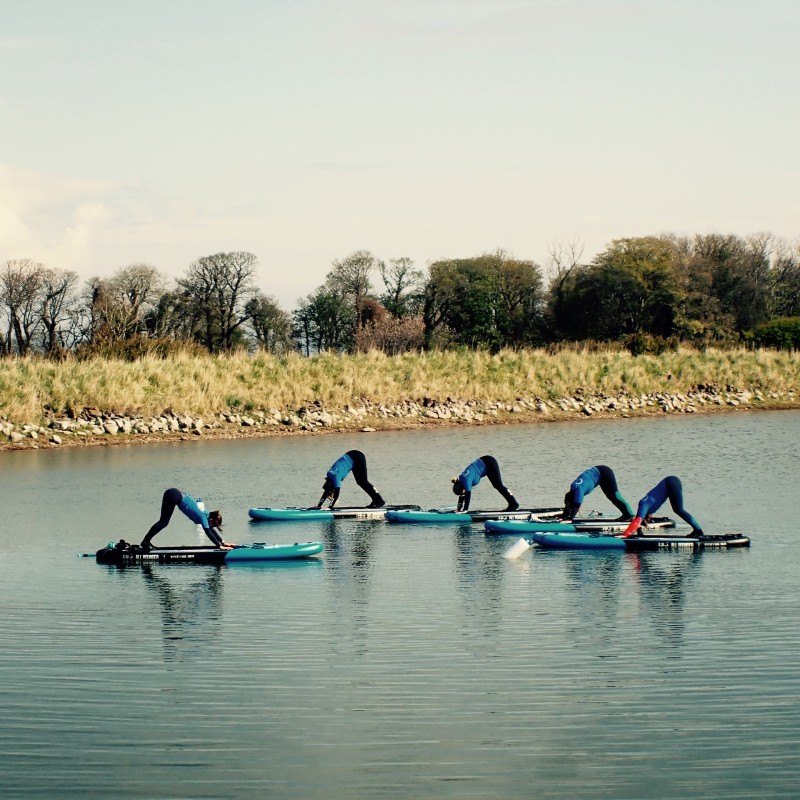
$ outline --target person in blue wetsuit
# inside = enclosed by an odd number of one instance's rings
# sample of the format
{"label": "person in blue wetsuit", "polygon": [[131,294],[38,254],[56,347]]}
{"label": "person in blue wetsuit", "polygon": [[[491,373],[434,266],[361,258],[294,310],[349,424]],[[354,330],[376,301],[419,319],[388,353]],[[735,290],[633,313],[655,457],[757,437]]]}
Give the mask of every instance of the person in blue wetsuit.
{"label": "person in blue wetsuit", "polygon": [[700,525],[691,514],[684,509],[682,486],[680,479],[675,476],[668,476],[660,482],[644,497],[640,500],[635,517],[623,534],[623,538],[639,534],[642,523],[647,523],[658,509],[669,499],[672,508],[675,513],[692,527],[692,531],[689,535],[695,537],[703,536],[703,531]]}
{"label": "person in blue wetsuit", "polygon": [[214,545],[224,549],[228,549],[235,546],[223,540],[220,531],[222,524],[222,516],[219,510],[206,512],[199,507],[197,500],[175,488],[170,488],[164,492],[162,500],[161,514],[159,519],[149,530],[139,546],[144,550],[150,550],[153,537],[166,528],[176,507],[194,523],[202,526],[204,532]]}
{"label": "person in blue wetsuit", "polygon": [[585,497],[599,485],[604,494],[620,512],[623,520],[630,520],[634,517],[633,510],[619,491],[615,475],[612,469],[604,465],[598,465],[589,468],[580,474],[572,483],[564,498],[565,504],[563,514],[564,519],[572,520],[577,515]]}
{"label": "person in blue wetsuit", "polygon": [[519,503],[505,485],[503,484],[497,460],[492,455],[484,455],[467,466],[458,477],[452,479],[452,491],[459,496],[457,510],[465,512],[469,510],[472,489],[476,486],[483,477],[487,477],[494,488],[501,494],[508,504],[506,511],[516,511],[519,507]]}
{"label": "person in blue wetsuit", "polygon": [[349,450],[334,463],[328,471],[323,486],[323,494],[316,507],[321,508],[324,502],[330,498],[330,508],[333,509],[339,497],[342,482],[351,472],[358,486],[364,490],[371,498],[368,508],[381,508],[384,504],[384,500],[374,486],[369,481],[367,475],[367,465],[365,456],[360,450]]}

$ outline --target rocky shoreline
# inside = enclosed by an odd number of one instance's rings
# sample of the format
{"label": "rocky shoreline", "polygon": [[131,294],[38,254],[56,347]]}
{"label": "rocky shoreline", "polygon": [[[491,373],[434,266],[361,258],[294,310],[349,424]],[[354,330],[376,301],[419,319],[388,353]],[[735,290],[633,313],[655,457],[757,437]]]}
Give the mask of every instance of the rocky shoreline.
{"label": "rocky shoreline", "polygon": [[638,395],[621,392],[613,395],[594,394],[578,388],[573,395],[551,399],[536,397],[518,397],[512,402],[491,402],[448,398],[442,402],[429,398],[384,405],[357,400],[339,409],[326,409],[317,401],[295,409],[264,409],[241,412],[233,409],[204,418],[165,409],[159,416],[145,416],[130,412],[121,413],[88,407],[70,415],[49,414],[40,424],[15,422],[0,418],[0,450],[50,448],[210,438],[239,438],[269,435],[388,430],[438,425],[471,425],[595,418],[623,418],[669,414],[690,414],[722,410],[800,408],[800,391],[765,391],[701,385],[686,393],[660,392]]}

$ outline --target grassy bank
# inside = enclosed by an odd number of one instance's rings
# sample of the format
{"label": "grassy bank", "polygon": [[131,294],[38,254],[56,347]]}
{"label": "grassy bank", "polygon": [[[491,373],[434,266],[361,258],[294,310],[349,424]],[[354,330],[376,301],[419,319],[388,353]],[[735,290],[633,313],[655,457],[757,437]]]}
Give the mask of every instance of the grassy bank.
{"label": "grassy bank", "polygon": [[687,392],[699,384],[778,392],[800,388],[800,353],[739,350],[680,351],[634,357],[626,352],[562,352],[551,354],[539,350],[493,354],[482,352],[437,352],[388,356],[379,353],[345,356],[326,354],[310,359],[295,355],[280,358],[267,355],[202,356],[180,355],[169,360],[147,358],[134,362],[103,360],[53,362],[37,359],[0,359],[0,416],[10,420],[32,422],[88,406],[117,412],[156,416],[167,406],[186,414],[209,415],[231,410],[298,408],[318,399],[325,408],[340,408],[358,398],[374,403],[396,403],[408,399],[510,401],[521,395],[552,399],[574,394],[578,389],[595,394],[671,392]]}

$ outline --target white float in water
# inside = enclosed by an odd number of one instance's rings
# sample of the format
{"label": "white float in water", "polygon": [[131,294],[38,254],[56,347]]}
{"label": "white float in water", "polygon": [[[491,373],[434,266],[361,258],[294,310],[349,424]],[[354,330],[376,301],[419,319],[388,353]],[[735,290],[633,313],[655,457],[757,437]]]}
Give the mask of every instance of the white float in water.
{"label": "white float in water", "polygon": [[507,559],[513,559],[517,558],[531,548],[531,544],[524,538],[519,538],[502,556]]}

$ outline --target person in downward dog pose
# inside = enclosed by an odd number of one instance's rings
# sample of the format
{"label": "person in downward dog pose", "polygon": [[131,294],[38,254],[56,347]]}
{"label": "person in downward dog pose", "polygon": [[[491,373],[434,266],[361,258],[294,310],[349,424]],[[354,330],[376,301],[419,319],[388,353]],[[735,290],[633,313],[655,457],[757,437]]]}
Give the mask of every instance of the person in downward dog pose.
{"label": "person in downward dog pose", "polygon": [[163,493],[160,519],[152,525],[139,546],[144,550],[150,550],[153,537],[166,528],[176,507],[193,522],[201,526],[204,532],[214,545],[223,549],[229,549],[236,546],[223,540],[220,531],[222,524],[222,516],[219,510],[206,512],[198,506],[198,501],[176,488],[170,488]]}
{"label": "person in downward dog pose", "polygon": [[484,455],[467,466],[459,476],[451,479],[453,492],[459,496],[457,510],[465,512],[469,510],[472,489],[476,486],[483,477],[487,477],[492,486],[497,490],[508,503],[506,511],[514,511],[519,508],[519,504],[515,497],[502,482],[498,461],[492,455]]}
{"label": "person in downward dog pose", "polygon": [[589,494],[599,485],[604,494],[616,508],[620,511],[622,520],[630,520],[634,517],[633,510],[619,491],[616,478],[612,469],[604,465],[597,465],[589,468],[580,474],[572,483],[564,498],[565,504],[563,514],[564,519],[571,520],[576,517],[585,497]]}
{"label": "person in downward dog pose", "polygon": [[316,507],[320,508],[327,499],[331,500],[329,508],[333,509],[339,497],[342,482],[351,471],[358,486],[364,490],[370,497],[372,501],[367,508],[381,508],[384,504],[384,500],[374,486],[369,481],[367,475],[367,464],[365,455],[360,450],[349,450],[337,460],[328,471],[323,486],[323,493]]}
{"label": "person in downward dog pose", "polygon": [[668,476],[661,481],[645,496],[639,502],[635,517],[623,534],[623,537],[639,535],[642,523],[647,524],[658,509],[669,499],[672,508],[675,513],[692,527],[692,531],[689,535],[693,537],[700,537],[704,535],[702,528],[692,515],[684,509],[682,486],[680,479],[675,476]]}

